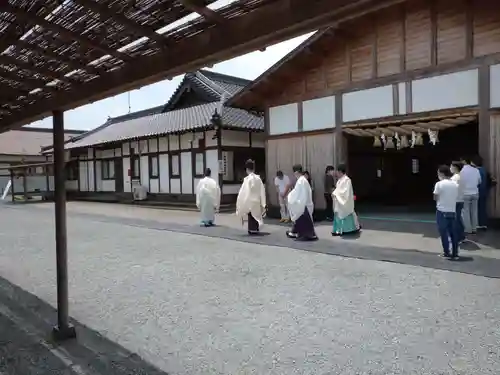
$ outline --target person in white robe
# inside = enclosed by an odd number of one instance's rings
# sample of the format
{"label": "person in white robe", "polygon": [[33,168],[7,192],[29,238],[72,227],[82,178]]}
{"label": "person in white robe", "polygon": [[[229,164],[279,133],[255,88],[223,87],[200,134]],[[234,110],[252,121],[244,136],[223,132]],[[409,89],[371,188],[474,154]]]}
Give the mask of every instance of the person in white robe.
{"label": "person in white robe", "polygon": [[360,231],[360,227],[357,215],[354,210],[355,201],[351,179],[346,174],[346,167],[343,165],[339,165],[336,170],[336,174],[338,179],[336,186],[332,194],[334,205],[334,217],[332,233],[333,236],[339,236],[347,234],[353,234]]}
{"label": "person in white robe", "polygon": [[293,226],[291,230],[286,232],[287,237],[303,241],[312,241],[317,240],[313,222],[313,216],[314,207],[311,187],[304,173],[301,165],[295,165],[293,168],[294,174],[297,179],[294,187],[287,196],[288,207]]}
{"label": "person in white robe", "polygon": [[243,224],[247,220],[248,235],[258,235],[263,224],[263,218],[266,212],[266,198],[265,187],[259,175],[254,174],[255,164],[253,160],[248,160],[245,165],[247,175],[244,179],[239,191],[236,204],[236,214],[241,220]]}
{"label": "person in white robe", "polygon": [[196,190],[196,204],[201,214],[201,225],[208,227],[215,225],[215,213],[219,210],[221,192],[217,182],[211,177],[211,169],[207,168],[205,172],[205,177],[199,181]]}

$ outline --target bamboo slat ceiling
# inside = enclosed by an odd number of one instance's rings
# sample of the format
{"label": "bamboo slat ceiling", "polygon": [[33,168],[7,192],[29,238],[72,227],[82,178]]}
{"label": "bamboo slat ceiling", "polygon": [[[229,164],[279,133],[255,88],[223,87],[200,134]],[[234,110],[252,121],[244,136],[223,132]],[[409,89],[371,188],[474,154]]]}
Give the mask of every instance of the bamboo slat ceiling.
{"label": "bamboo slat ceiling", "polygon": [[[257,49],[342,20],[390,1],[378,0],[228,0],[229,5],[215,11],[207,8],[214,0],[0,0],[0,132],[46,117],[55,109],[66,110],[98,100]],[[200,15],[187,23],[179,21],[193,12]]]}

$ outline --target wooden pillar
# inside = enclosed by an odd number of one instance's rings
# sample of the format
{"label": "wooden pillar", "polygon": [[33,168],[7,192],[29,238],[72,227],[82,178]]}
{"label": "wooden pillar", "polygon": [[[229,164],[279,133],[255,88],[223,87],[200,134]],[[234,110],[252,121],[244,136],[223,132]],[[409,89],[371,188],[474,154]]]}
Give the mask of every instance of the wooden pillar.
{"label": "wooden pillar", "polygon": [[490,145],[491,141],[490,136],[490,67],[484,63],[479,69],[479,105],[478,128],[478,151],[484,162],[486,168],[491,167],[490,150]]}
{"label": "wooden pillar", "polygon": [[67,239],[66,214],[65,164],[64,135],[64,119],[62,111],[57,110],[53,112],[53,144],[54,154],[53,158],[54,164],[54,184],[55,206],[55,226],[56,248],[57,276],[57,309],[58,321],[56,326],[53,331],[54,338],[58,340],[65,340],[77,337],[75,330],[69,323],[68,271],[67,264]]}

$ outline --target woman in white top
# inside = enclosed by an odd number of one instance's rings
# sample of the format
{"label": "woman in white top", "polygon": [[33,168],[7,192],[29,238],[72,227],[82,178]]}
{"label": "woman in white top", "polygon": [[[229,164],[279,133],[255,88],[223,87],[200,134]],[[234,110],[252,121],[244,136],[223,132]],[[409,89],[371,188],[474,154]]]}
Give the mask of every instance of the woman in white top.
{"label": "woman in white top", "polygon": [[451,180],[457,183],[459,187],[457,200],[456,207],[456,220],[457,238],[459,242],[463,241],[465,238],[465,232],[462,214],[464,206],[463,182],[460,178],[460,172],[463,166],[462,162],[458,161],[455,161],[451,163],[450,169],[452,174]]}

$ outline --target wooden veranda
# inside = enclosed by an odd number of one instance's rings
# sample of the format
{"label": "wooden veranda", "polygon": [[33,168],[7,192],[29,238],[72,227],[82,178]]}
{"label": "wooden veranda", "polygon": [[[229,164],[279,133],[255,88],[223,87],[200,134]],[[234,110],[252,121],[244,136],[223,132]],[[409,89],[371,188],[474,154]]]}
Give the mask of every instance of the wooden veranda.
{"label": "wooden veranda", "polygon": [[[248,0],[224,1],[227,5],[214,10],[215,0],[0,0],[0,132],[16,128],[49,115],[53,115],[54,153],[54,170],[58,308],[58,324],[54,331],[56,337],[60,339],[75,337],[75,332],[68,320],[68,295],[64,138],[64,111],[129,90],[265,47],[301,34],[338,23],[401,2],[405,0]],[[182,22],[182,18],[195,13],[199,15],[188,22]]]}

